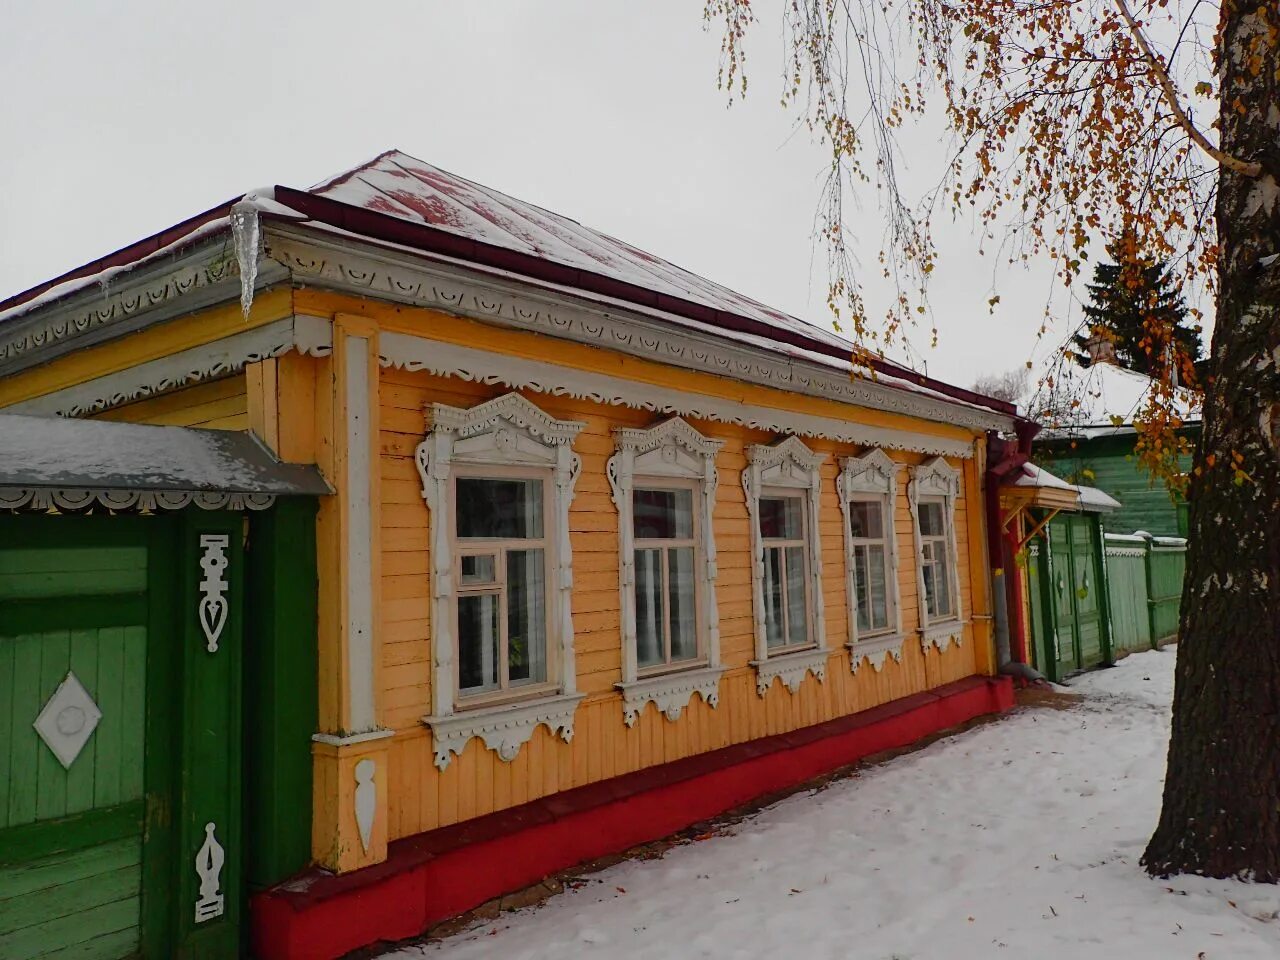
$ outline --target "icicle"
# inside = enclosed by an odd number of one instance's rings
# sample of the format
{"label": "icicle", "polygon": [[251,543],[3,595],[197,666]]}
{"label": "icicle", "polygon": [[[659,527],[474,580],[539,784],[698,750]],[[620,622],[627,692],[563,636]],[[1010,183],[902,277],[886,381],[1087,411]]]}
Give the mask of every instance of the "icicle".
{"label": "icicle", "polygon": [[259,249],[259,223],[257,205],[246,198],[232,206],[230,217],[232,234],[241,281],[241,304],[244,317],[248,318],[252,305],[257,274]]}

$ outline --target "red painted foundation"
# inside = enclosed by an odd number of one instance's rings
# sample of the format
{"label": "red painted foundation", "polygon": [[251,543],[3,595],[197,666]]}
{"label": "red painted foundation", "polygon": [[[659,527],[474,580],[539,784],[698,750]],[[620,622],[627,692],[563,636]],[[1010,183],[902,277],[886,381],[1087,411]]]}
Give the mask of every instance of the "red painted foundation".
{"label": "red painted foundation", "polygon": [[529,886],[558,871],[668,835],[764,795],[784,790],[883,750],[905,746],[925,736],[985,714],[1008,710],[1014,702],[1009,678],[972,677],[924,693],[793,732],[733,746],[550,796],[524,805],[391,843],[385,863],[337,877],[315,869],[256,896],[251,903],[254,950],[259,960],[329,960],[371,943],[404,939],[500,895]]}

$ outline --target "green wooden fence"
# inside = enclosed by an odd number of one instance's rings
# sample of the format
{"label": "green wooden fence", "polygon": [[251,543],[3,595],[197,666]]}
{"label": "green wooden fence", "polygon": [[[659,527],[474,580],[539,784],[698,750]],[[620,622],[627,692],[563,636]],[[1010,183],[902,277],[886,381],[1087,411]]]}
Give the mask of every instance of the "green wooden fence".
{"label": "green wooden fence", "polygon": [[1112,620],[1113,647],[1116,655],[1149,648],[1176,639],[1187,541],[1179,538],[1107,534],[1105,538],[1108,590]]}

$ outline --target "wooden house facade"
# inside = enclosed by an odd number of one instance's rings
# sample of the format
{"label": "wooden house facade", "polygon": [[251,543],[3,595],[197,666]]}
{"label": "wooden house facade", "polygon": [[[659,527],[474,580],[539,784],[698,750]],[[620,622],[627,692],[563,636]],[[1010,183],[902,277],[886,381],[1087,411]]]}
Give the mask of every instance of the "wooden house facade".
{"label": "wooden house facade", "polygon": [[[734,806],[1011,703],[1011,684],[997,676],[985,493],[988,436],[1015,428],[1014,409],[871,358],[869,371],[854,371],[846,342],[575,223],[393,152],[304,192],[281,187],[210,211],[152,239],[0,306],[0,412],[247,431],[283,464],[314,465],[330,487],[294,560],[315,573],[311,602],[244,674],[251,696],[244,742],[262,741],[244,779],[264,850],[246,870],[252,949],[263,958],[332,957],[380,939],[398,939],[555,871],[668,834]],[[246,650],[270,609],[249,607],[244,615]],[[306,755],[309,777],[269,777]],[[269,562],[291,562],[284,543]]]}

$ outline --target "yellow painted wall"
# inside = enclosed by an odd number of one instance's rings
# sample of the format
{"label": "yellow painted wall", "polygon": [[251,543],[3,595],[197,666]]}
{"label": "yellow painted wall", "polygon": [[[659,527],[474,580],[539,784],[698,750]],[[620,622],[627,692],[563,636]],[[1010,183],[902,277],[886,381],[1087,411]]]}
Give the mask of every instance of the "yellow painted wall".
{"label": "yellow painted wall", "polygon": [[185,388],[155,397],[130,403],[93,415],[91,419],[240,431],[249,430],[249,406],[246,385],[246,376],[243,372],[222,379]]}
{"label": "yellow painted wall", "polygon": [[[419,719],[430,712],[430,592],[427,512],[412,455],[424,432],[424,406],[434,402],[467,407],[507,391],[419,373],[383,370],[381,385],[381,471],[382,487],[381,720],[397,731],[390,749],[390,840],[474,817],[552,793],[750,739],[780,733],[855,712],[983,671],[987,658],[980,659],[969,627],[964,645],[923,653],[917,640],[908,638],[901,665],[888,660],[880,674],[864,662],[855,676],[849,669],[842,524],[835,483],[839,457],[861,452],[851,445],[806,439],[810,447],[829,456],[824,466],[820,523],[824,562],[824,606],[831,656],[825,684],[808,675],[794,697],[778,680],[763,699],[756,692],[754,671],[748,521],[740,479],[746,444],[772,442],[774,435],[716,423],[691,421],[704,434],[726,442],[716,461],[720,475],[715,514],[722,661],[729,667],[721,681],[719,707],[713,710],[696,697],[677,722],[669,722],[650,704],[633,729],[624,726],[620,697],[612,687],[621,677],[617,513],[610,499],[604,464],[613,451],[612,428],[651,426],[653,413],[530,393],[528,398],[554,417],[587,422],[574,447],[584,460],[570,516],[574,571],[575,642],[580,690],[588,694],[576,713],[573,743],[565,744],[540,727],[513,763],[505,763],[476,739],[441,773],[434,768],[431,735]],[[905,628],[909,631],[918,623],[906,470],[900,473],[896,531],[900,541],[900,586]],[[972,613],[969,509],[980,509],[968,466],[956,520],[964,613]],[[922,462],[920,455],[893,453],[907,465]]]}

